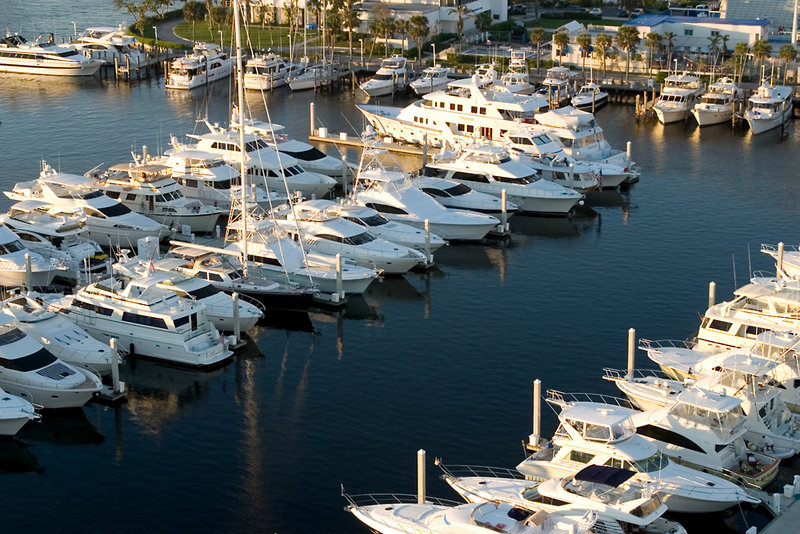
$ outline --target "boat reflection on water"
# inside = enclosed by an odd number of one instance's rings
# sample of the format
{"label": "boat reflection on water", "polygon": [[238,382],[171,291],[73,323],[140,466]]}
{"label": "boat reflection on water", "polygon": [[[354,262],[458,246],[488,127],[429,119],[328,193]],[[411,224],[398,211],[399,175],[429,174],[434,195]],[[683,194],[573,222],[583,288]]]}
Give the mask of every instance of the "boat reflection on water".
{"label": "boat reflection on water", "polygon": [[127,393],[127,409],[130,413],[131,419],[142,427],[145,432],[159,435],[171,420],[177,418],[181,409],[187,405],[207,397],[209,390],[209,382],[227,372],[230,367],[230,361],[223,366],[208,371],[171,366],[151,360],[133,358],[120,369],[121,380],[125,382]]}
{"label": "boat reflection on water", "polygon": [[[263,318],[258,321],[257,325],[263,327],[267,327],[306,332],[313,332],[313,325],[309,313],[305,312],[280,310],[281,311],[269,312]],[[254,331],[251,328],[250,332]]]}
{"label": "boat reflection on water", "polygon": [[68,408],[70,409],[45,410],[41,412],[42,418],[39,423],[25,425],[17,434],[18,440],[47,443],[63,446],[96,445],[104,443],[105,437],[88,417],[84,408]]}
{"label": "boat reflection on water", "polygon": [[29,445],[12,437],[2,437],[0,440],[0,472],[11,473],[43,472],[43,468],[40,468],[38,460],[34,454],[30,452]]}
{"label": "boat reflection on water", "polygon": [[42,105],[53,106],[59,99],[72,98],[77,91],[105,90],[104,84],[99,78],[92,76],[80,76],[74,77],[66,76],[58,77],[57,83],[54,83],[54,77],[50,76],[10,73],[4,72],[0,79],[0,91],[10,107],[18,103],[23,109],[38,103]]}
{"label": "boat reflection on water", "polygon": [[630,207],[630,190],[625,191],[614,189],[604,190],[594,191],[588,194],[585,200],[585,204],[584,209],[591,209],[596,216],[597,212],[593,208],[620,208],[627,213]]}

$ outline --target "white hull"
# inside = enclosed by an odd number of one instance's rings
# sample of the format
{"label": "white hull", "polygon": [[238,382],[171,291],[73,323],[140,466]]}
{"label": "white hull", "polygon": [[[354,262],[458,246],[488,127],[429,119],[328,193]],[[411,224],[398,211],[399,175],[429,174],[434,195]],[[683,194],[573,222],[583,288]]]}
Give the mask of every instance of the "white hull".
{"label": "white hull", "polygon": [[87,232],[86,237],[105,247],[122,247],[135,248],[139,239],[150,236],[154,236],[160,239],[168,238],[168,232],[161,233],[157,230],[153,231],[137,230],[129,229],[123,230],[112,228],[104,228],[93,225],[88,221],[86,225]]}
{"label": "white hull", "polygon": [[705,126],[719,124],[731,121],[732,115],[732,111],[729,107],[727,110],[719,110],[715,111],[711,110],[701,110],[695,109],[691,112],[700,127]]}
{"label": "white hull", "polygon": [[663,124],[668,124],[686,120],[688,116],[688,109],[682,109],[674,110],[676,109],[663,110],[655,106],[655,111],[659,122]]}
{"label": "white hull", "polygon": [[591,97],[583,96],[574,96],[571,101],[571,105],[575,108],[588,111],[592,110],[593,104],[595,109],[598,109],[608,103],[608,93],[602,93],[601,95],[594,98],[594,104]]}
{"label": "white hull", "polygon": [[144,213],[150,218],[165,225],[170,228],[177,228],[179,232],[183,225],[189,225],[193,233],[209,233],[214,231],[221,213],[186,214],[182,215],[178,214],[165,215],[161,215],[153,213]]}
{"label": "white hull", "polygon": [[412,82],[410,85],[413,91],[419,96],[421,96],[436,91],[445,89],[447,85],[451,80],[448,79],[442,82],[434,84],[429,84],[419,83],[419,84]]}
{"label": "white hull", "polygon": [[534,214],[557,216],[566,216],[572,208],[580,199],[568,197],[562,198],[548,197],[542,198],[526,197],[522,197],[514,195],[508,195],[508,201],[515,203],[518,207],[519,211],[527,213]]}
{"label": "white hull", "polygon": [[244,88],[247,90],[258,90],[263,91],[270,90],[286,85],[286,76],[274,77],[271,80],[268,76],[262,75],[258,76],[250,74],[245,74],[244,79]]}
{"label": "white hull", "polygon": [[[26,285],[26,272],[24,268],[22,270],[14,271],[3,269],[0,273],[0,286],[7,287],[20,287]],[[32,271],[31,284],[35,287],[45,287],[50,285],[59,271],[54,269],[43,271]]]}
{"label": "white hull", "polygon": [[[480,240],[497,225],[495,223],[487,224],[470,225],[443,223],[429,221],[429,227],[430,231],[446,240],[463,241]],[[424,221],[398,220],[420,229],[424,230]]]}
{"label": "white hull", "polygon": [[747,119],[751,132],[756,135],[778,128],[791,117],[792,109],[790,106],[788,110],[781,115],[769,119],[761,118],[752,118],[748,117]]}
{"label": "white hull", "polygon": [[229,64],[228,68],[221,68],[207,75],[199,75],[189,78],[170,75],[165,86],[168,89],[190,90],[210,84],[218,80],[224,79],[230,76],[233,71]]}
{"label": "white hull", "polygon": [[0,419],[0,436],[6,436],[8,437],[13,436],[31,419],[27,416],[21,416],[19,417],[5,419]]}
{"label": "white hull", "polygon": [[86,379],[79,389],[44,389],[28,383],[17,383],[0,376],[0,386],[9,393],[16,395],[32,403],[47,409],[57,409],[81,407],[89,401],[99,389],[99,379],[88,371],[76,367],[79,372],[84,374]]}
{"label": "white hull", "polygon": [[54,64],[58,62],[49,63],[45,61],[40,64],[34,65],[13,64],[0,62],[0,72],[4,72],[22,74],[55,76],[93,76],[103,64],[99,61],[85,64],[68,65]]}

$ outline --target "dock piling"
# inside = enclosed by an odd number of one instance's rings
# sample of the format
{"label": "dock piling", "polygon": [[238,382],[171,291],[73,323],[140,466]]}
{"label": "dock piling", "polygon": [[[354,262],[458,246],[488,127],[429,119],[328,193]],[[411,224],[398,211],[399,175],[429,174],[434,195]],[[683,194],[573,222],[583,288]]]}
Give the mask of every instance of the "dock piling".
{"label": "dock piling", "polygon": [[417,452],[417,500],[418,504],[424,504],[426,501],[426,464],[425,466],[426,458],[426,451],[420,448]]}
{"label": "dock piling", "polygon": [[240,318],[239,301],[239,297],[237,291],[232,293],[233,310],[234,332],[234,340],[232,345],[236,345],[239,343],[241,336]]}
{"label": "dock piling", "polygon": [[716,286],[715,282],[711,281],[709,284],[708,297],[708,307],[710,308],[715,305],[715,290]]}
{"label": "dock piling", "polygon": [[502,232],[506,232],[509,231],[508,223],[507,206],[507,193],[505,187],[501,191],[501,222]]}
{"label": "dock piling", "polygon": [[533,422],[532,433],[529,438],[529,444],[535,447],[538,446],[541,432],[540,428],[541,412],[541,380],[536,378],[533,382]]}
{"label": "dock piling", "polygon": [[427,133],[423,133],[422,152],[422,163],[423,167],[427,165],[428,157],[428,150]]}
{"label": "dock piling", "polygon": [[310,121],[310,134],[312,137],[315,133],[315,105],[312,101],[309,105]]}
{"label": "dock piling", "polygon": [[426,261],[430,263],[432,262],[432,257],[430,249],[430,228],[429,219],[426,218],[424,221],[425,239],[425,247],[424,251],[425,253]]}
{"label": "dock piling", "polygon": [[778,249],[776,263],[776,275],[781,278],[783,260],[784,248],[784,243],[779,241],[778,245]]}
{"label": "dock piling", "polygon": [[627,141],[626,148],[626,164],[627,170],[630,170],[632,158],[631,153],[632,155],[632,145],[631,141]]}
{"label": "dock piling", "polygon": [[636,332],[634,328],[629,328],[628,333],[628,365],[626,379],[628,380],[632,380],[634,373],[635,349],[636,336]]}
{"label": "dock piling", "polygon": [[116,338],[111,338],[109,342],[111,353],[112,390],[115,395],[121,393],[119,374],[119,354],[116,347]]}
{"label": "dock piling", "polygon": [[342,286],[343,288],[342,271],[342,265],[341,254],[337,253],[336,256],[336,292],[338,300],[343,300],[344,296]]}
{"label": "dock piling", "polygon": [[348,171],[347,161],[346,157],[343,153],[341,157],[342,163],[342,189],[344,194],[347,195],[348,191],[347,185]]}

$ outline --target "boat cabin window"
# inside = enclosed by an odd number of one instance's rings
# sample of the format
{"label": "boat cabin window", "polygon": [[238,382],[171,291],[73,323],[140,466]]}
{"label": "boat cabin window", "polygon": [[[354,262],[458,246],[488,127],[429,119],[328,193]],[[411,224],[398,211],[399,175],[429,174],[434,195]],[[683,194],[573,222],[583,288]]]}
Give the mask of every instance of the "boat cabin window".
{"label": "boat cabin window", "polygon": [[569,456],[569,460],[580,463],[588,464],[595,456],[594,454],[576,450],[571,450]]}
{"label": "boat cabin window", "polygon": [[457,180],[461,180],[473,182],[484,183],[489,183],[490,181],[487,177],[481,174],[471,173],[458,171],[453,173],[452,179]]}
{"label": "boat cabin window", "polygon": [[737,337],[748,338],[754,339],[760,334],[769,330],[768,328],[764,328],[753,325],[742,324],[739,328],[736,334]]}
{"label": "boat cabin window", "polygon": [[637,432],[641,435],[673,446],[698,452],[705,453],[703,449],[691,440],[680,434],[670,430],[648,424],[637,428]]}
{"label": "boat cabin window", "polygon": [[181,192],[176,190],[176,191],[167,192],[165,193],[156,195],[155,200],[159,202],[168,202],[180,199],[184,197]]}
{"label": "boat cabin window", "polygon": [[251,254],[248,254],[247,259],[255,263],[270,265],[280,266],[281,264],[277,258]]}
{"label": "boat cabin window", "polygon": [[117,202],[109,206],[97,209],[106,217],[115,217],[119,216],[124,215],[131,212],[129,208],[122,204]]}
{"label": "boat cabin window", "polygon": [[123,321],[157,328],[167,329],[167,326],[163,318],[149,316],[131,312],[123,312],[122,319]]}
{"label": "boat cabin window", "polygon": [[508,176],[495,175],[494,178],[496,181],[505,183],[522,184],[527,184],[531,183],[536,180],[536,175],[532,174],[524,177]]}
{"label": "boat cabin window", "polygon": [[708,328],[720,331],[727,332],[731,329],[732,323],[725,321],[720,320],[716,319],[709,322]]}
{"label": "boat cabin window", "polygon": [[376,213],[376,214],[367,217],[363,217],[360,219],[356,217],[345,217],[346,219],[360,224],[362,223],[367,226],[372,226],[372,227],[384,225],[390,222],[389,220],[380,214]]}
{"label": "boat cabin window", "polygon": [[313,161],[317,160],[322,159],[327,155],[321,151],[316,148],[312,147],[304,151],[293,151],[281,150],[281,152],[285,153],[299,160],[308,161]]}
{"label": "boat cabin window", "polygon": [[[84,193],[77,191],[72,193],[72,197],[86,200],[90,199],[97,198],[104,194],[100,191],[96,190],[92,190]],[[63,196],[69,196],[68,194]]]}
{"label": "boat cabin window", "polygon": [[397,214],[406,216],[407,212],[400,208],[393,206],[383,204],[375,203],[367,203],[367,207],[369,207],[383,213]]}
{"label": "boat cabin window", "polygon": [[117,191],[109,191],[105,194],[110,198],[114,199],[118,199],[120,195],[121,194]]}
{"label": "boat cabin window", "polygon": [[73,307],[87,310],[95,313],[100,315],[109,316],[113,315],[113,310],[93,303],[89,303],[81,300],[73,299],[71,305]]}
{"label": "boat cabin window", "polygon": [[193,188],[198,188],[198,180],[190,178],[186,178],[178,176],[174,178],[176,182],[186,187]]}
{"label": "boat cabin window", "polygon": [[584,430],[584,436],[587,440],[594,441],[601,441],[603,442],[610,441],[611,437],[610,428],[605,425],[601,425],[586,423]]}
{"label": "boat cabin window", "polygon": [[25,250],[25,248],[19,240],[15,240],[7,243],[0,244],[0,255],[10,254],[13,253]]}
{"label": "boat cabin window", "polygon": [[[12,370],[23,372],[28,372],[43,368],[52,364],[58,359],[46,349],[42,348],[36,352],[29,355],[18,358],[4,358],[0,357],[0,366]],[[60,371],[59,376],[51,376],[49,377],[57,380],[71,375],[75,372],[64,366]]]}
{"label": "boat cabin window", "polygon": [[208,274],[207,272],[208,278],[208,280],[213,281],[221,282],[223,281],[223,277],[219,274],[211,272],[209,272]]}
{"label": "boat cabin window", "polygon": [[134,201],[137,199],[137,195],[134,193],[130,193],[126,195],[125,200],[130,201]]}
{"label": "boat cabin window", "polygon": [[6,345],[23,339],[27,336],[17,328],[11,328],[0,336],[0,345]]}
{"label": "boat cabin window", "polygon": [[173,319],[173,323],[176,329],[188,323],[189,321],[189,317],[188,315],[180,317],[174,318]]}

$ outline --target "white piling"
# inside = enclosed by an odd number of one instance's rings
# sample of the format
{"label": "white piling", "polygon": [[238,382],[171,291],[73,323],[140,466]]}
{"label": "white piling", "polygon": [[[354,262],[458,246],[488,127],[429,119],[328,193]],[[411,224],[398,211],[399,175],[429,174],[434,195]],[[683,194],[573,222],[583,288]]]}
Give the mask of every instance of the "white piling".
{"label": "white piling", "polygon": [[715,290],[716,286],[715,282],[711,281],[709,284],[708,295],[708,307],[710,308],[715,305]]}
{"label": "white piling", "polygon": [[215,234],[217,239],[220,239],[221,237],[221,230],[220,225],[216,225],[215,228]]}
{"label": "white piling", "polygon": [[777,255],[776,266],[777,276],[779,277],[781,276],[783,259],[784,247],[784,243],[779,241],[778,246],[778,250]]}
{"label": "white piling", "polygon": [[24,256],[25,262],[26,281],[27,291],[33,291],[32,280],[32,271],[30,254],[27,251]]}
{"label": "white piling", "polygon": [[746,534],[757,534],[758,530],[756,526],[752,526],[746,530],[745,533]]}
{"label": "white piling", "polygon": [[240,323],[239,296],[237,292],[232,292],[233,311],[234,333],[234,344],[238,344],[241,336]]}
{"label": "white piling", "polygon": [[501,190],[501,219],[502,231],[504,232],[508,231],[508,227],[507,218],[508,220],[507,211],[507,193],[505,188]]}
{"label": "white piling", "polygon": [[781,510],[781,493],[773,493],[772,496],[772,504],[773,510],[776,515],[780,514]]}
{"label": "white piling", "polygon": [[341,156],[342,164],[342,190],[345,195],[348,193],[347,188],[348,168],[346,156],[344,154]]}
{"label": "white piling", "polygon": [[422,150],[422,163],[423,167],[427,164],[428,160],[428,148],[427,133],[423,133]]}
{"label": "white piling", "polygon": [[627,170],[631,170],[630,169],[632,158],[632,145],[631,141],[628,141],[626,145],[626,164]]}
{"label": "white piling", "polygon": [[794,494],[796,495],[800,494],[800,475],[794,475],[793,480],[794,490]]}
{"label": "white piling", "polygon": [[111,364],[112,386],[114,395],[121,393],[119,375],[119,354],[116,347],[116,338],[111,338],[109,342],[111,353]]}
{"label": "white piling", "polygon": [[314,136],[315,132],[315,105],[312,101],[310,104],[310,135]]}
{"label": "white piling", "polygon": [[341,256],[338,252],[336,255],[336,292],[339,299],[343,298],[342,281],[342,263]]}
{"label": "white piling", "polygon": [[417,451],[417,478],[418,504],[424,504],[426,500],[426,472],[425,474],[426,466],[425,467],[426,452],[423,448]]}
{"label": "white piling", "polygon": [[627,374],[626,379],[631,380],[634,374],[635,344],[636,338],[636,332],[634,328],[630,328],[628,331],[628,363]]}
{"label": "white piling", "polygon": [[430,230],[429,219],[424,219],[425,241],[425,250],[426,261],[430,262],[432,259],[430,248]]}
{"label": "white piling", "polygon": [[541,382],[538,378],[533,381],[533,418],[532,433],[529,439],[531,445],[537,446],[538,444],[541,432]]}
{"label": "white piling", "polygon": [[575,182],[574,181],[574,164],[572,161],[569,165],[569,178],[571,183]]}

